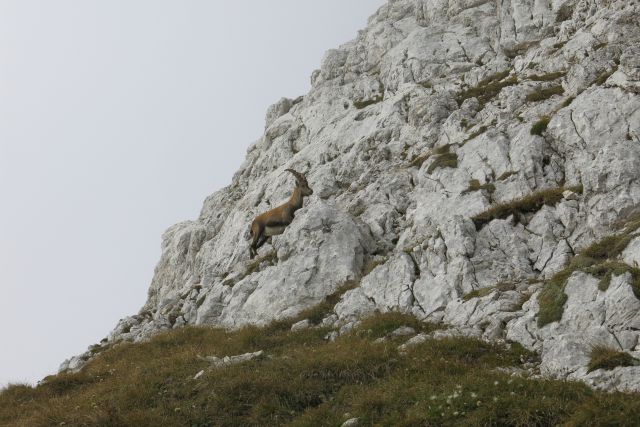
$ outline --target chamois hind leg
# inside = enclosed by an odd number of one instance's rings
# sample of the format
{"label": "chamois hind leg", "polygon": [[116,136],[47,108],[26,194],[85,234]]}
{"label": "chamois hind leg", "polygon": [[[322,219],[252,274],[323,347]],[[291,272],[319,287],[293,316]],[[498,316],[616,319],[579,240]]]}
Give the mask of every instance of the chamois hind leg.
{"label": "chamois hind leg", "polygon": [[262,246],[263,246],[266,241],[271,237],[263,235],[262,235],[260,239],[258,241],[256,245],[256,251]]}

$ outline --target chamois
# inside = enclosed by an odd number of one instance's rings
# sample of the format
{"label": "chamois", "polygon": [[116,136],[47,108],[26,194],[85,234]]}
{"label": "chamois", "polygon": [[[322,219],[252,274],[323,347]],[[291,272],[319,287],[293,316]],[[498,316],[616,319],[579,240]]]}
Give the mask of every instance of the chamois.
{"label": "chamois", "polygon": [[287,202],[256,217],[251,224],[250,231],[252,241],[249,250],[250,258],[253,259],[257,253],[257,250],[267,241],[270,236],[282,234],[287,226],[293,221],[295,212],[303,206],[303,197],[312,195],[313,191],[309,186],[305,176],[303,174],[291,169],[285,169],[294,175],[296,183],[293,193]]}

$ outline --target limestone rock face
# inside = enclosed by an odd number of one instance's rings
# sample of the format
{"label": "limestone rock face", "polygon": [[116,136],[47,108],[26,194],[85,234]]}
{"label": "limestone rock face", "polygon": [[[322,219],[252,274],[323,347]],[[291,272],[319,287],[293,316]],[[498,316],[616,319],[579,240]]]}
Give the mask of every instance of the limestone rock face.
{"label": "limestone rock face", "polygon": [[[163,235],[162,252],[145,305],[138,314],[121,320],[105,341],[142,340],[155,332],[188,324],[205,324],[232,328],[290,317],[316,304],[348,283],[352,284],[323,323],[345,332],[361,317],[377,310],[409,312],[427,321],[442,321],[479,338],[514,340],[540,353],[542,374],[580,379],[603,389],[640,389],[638,366],[585,372],[594,342],[640,357],[640,325],[636,267],[640,259],[640,245],[635,229],[620,229],[640,211],[640,5],[626,0],[392,0],[378,10],[354,40],[327,52],[311,78],[312,90],[295,100],[281,99],[267,111],[265,134],[248,148],[246,159],[227,187],[207,197],[199,218],[173,226]],[[561,286],[565,299],[560,319],[539,327],[540,296],[550,280],[590,244],[616,233],[629,233],[628,245],[607,261],[619,265],[606,290],[599,289],[601,277],[585,268],[576,270]],[[248,258],[248,228],[252,218],[288,199],[294,182],[286,167],[305,173],[313,192],[288,228],[261,248],[255,261]],[[78,368],[82,357],[64,366]]]}

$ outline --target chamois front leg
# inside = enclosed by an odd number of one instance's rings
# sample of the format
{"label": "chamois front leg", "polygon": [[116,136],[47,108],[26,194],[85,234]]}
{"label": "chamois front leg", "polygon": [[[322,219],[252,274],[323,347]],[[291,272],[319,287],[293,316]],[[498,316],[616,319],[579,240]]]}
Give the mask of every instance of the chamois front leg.
{"label": "chamois front leg", "polygon": [[254,222],[251,226],[251,233],[252,241],[249,249],[250,255],[250,259],[253,259],[257,254],[257,249],[265,242],[258,242],[265,237],[263,233],[264,233],[264,228],[258,223]]}

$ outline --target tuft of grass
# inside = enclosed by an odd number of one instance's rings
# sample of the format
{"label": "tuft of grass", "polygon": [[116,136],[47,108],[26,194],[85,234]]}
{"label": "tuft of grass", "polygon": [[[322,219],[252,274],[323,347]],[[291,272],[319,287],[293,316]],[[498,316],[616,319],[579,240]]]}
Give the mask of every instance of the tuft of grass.
{"label": "tuft of grass", "polygon": [[458,158],[456,153],[445,153],[447,154],[440,155],[436,157],[433,163],[431,163],[427,169],[427,173],[431,174],[434,171],[439,168],[456,168],[458,164]]}
{"label": "tuft of grass", "polygon": [[383,264],[387,262],[388,261],[388,257],[379,257],[381,258],[372,259],[365,263],[362,268],[361,275],[363,277],[367,276],[370,273],[378,266]]}
{"label": "tuft of grass", "polygon": [[479,129],[468,136],[463,142],[463,144],[473,139],[474,139],[484,133],[488,130],[488,127],[483,125]]}
{"label": "tuft of grass", "polygon": [[568,275],[564,281],[557,280],[550,280],[541,291],[538,297],[539,308],[537,320],[538,327],[542,327],[550,323],[561,320],[565,304],[568,298],[564,290],[564,284],[568,278]]}
{"label": "tuft of grass", "polygon": [[511,290],[516,290],[516,284],[512,282],[500,282],[493,286],[482,288],[477,289],[463,296],[463,300],[467,301],[473,298],[480,298],[488,295],[495,291],[505,292]]}
{"label": "tuft of grass", "polygon": [[513,215],[516,219],[522,214],[539,211],[544,205],[548,205],[552,206],[562,200],[564,191],[569,190],[582,194],[582,186],[575,186],[573,187],[561,187],[543,190],[531,194],[522,198],[496,205],[486,211],[472,217],[477,230],[494,219],[503,219]]}
{"label": "tuft of grass", "polygon": [[608,289],[613,276],[619,276],[627,273],[631,273],[632,283],[632,288],[636,297],[640,298],[640,269],[632,267],[625,263],[616,261],[609,261],[582,269],[583,271],[601,280],[598,285],[599,290],[604,291]]}
{"label": "tuft of grass", "polygon": [[245,272],[238,277],[234,280],[229,279],[223,281],[223,284],[232,287],[238,282],[248,276],[258,271],[261,265],[266,262],[268,266],[273,266],[277,264],[278,260],[276,251],[273,250],[260,257],[258,257],[248,263]]}
{"label": "tuft of grass", "polygon": [[541,81],[546,82],[556,80],[563,77],[567,74],[566,71],[560,71],[558,72],[554,72],[541,75],[534,75],[530,77],[530,80],[537,81]]}
{"label": "tuft of grass", "polygon": [[315,306],[300,312],[296,317],[296,321],[307,319],[314,325],[320,324],[325,317],[332,313],[335,306],[340,300],[340,299],[346,292],[359,286],[359,281],[347,281],[333,293],[325,297],[323,301]]}
{"label": "tuft of grass", "polygon": [[424,162],[433,156],[438,156],[444,154],[449,153],[450,149],[450,144],[440,146],[432,149],[428,152],[424,154],[418,156],[411,161],[410,165],[416,167],[420,168]]}
{"label": "tuft of grass", "polygon": [[568,97],[562,104],[562,107],[565,108],[572,104],[572,103],[575,99],[575,97],[574,96],[570,96],[572,97]]}
{"label": "tuft of grass", "polygon": [[496,96],[497,96],[504,87],[511,86],[517,84],[518,80],[516,76],[508,77],[510,73],[510,69],[505,71],[495,74],[480,82],[479,82],[477,86],[461,91],[456,100],[460,106],[467,99],[476,97],[482,107]]}
{"label": "tuft of grass", "polygon": [[531,102],[539,102],[550,98],[555,95],[560,95],[564,93],[564,89],[563,89],[562,85],[556,85],[546,88],[538,89],[537,91],[530,93],[526,97],[526,101]]}
{"label": "tuft of grass", "polygon": [[599,75],[593,83],[594,84],[600,86],[604,84],[608,78],[612,75],[618,70],[618,66],[617,65],[608,71],[606,71]]}
{"label": "tuft of grass", "polygon": [[536,135],[541,136],[546,130],[551,119],[549,116],[544,116],[539,119],[540,120],[533,125],[530,131],[531,136],[532,135]]}
{"label": "tuft of grass", "polygon": [[[389,313],[365,319],[358,328],[332,342],[322,339],[328,329],[311,328],[293,333],[289,331],[292,321],[280,321],[262,328],[249,327],[234,331],[202,327],[185,327],[162,333],[143,343],[118,345],[97,356],[77,376],[53,376],[37,387],[13,385],[0,392],[0,425],[7,426],[176,426],[340,426],[346,419],[345,414],[360,418],[361,425],[388,425],[399,426],[422,425],[633,425],[636,419],[628,415],[640,411],[638,394],[608,393],[595,391],[580,383],[526,378],[498,371],[503,367],[521,367],[523,361],[535,361],[537,357],[516,344],[500,345],[467,338],[428,340],[399,354],[396,341],[373,343],[375,337],[386,335],[398,326],[407,325],[426,332],[434,327],[405,315]],[[268,357],[213,370],[197,355],[234,355],[264,349]],[[194,375],[201,370],[206,373],[195,381]]]}
{"label": "tuft of grass", "polygon": [[509,171],[505,172],[497,178],[497,181],[503,181],[509,178],[510,176],[515,175],[519,172],[517,171]]}
{"label": "tuft of grass", "polygon": [[354,101],[353,104],[356,109],[363,109],[369,106],[383,101],[384,97],[383,95],[379,95],[370,99],[362,101]]}
{"label": "tuft of grass", "polygon": [[598,369],[610,370],[618,367],[638,365],[638,360],[634,358],[628,353],[624,352],[601,345],[597,345],[592,348],[590,355],[590,361],[588,365],[588,373]]}
{"label": "tuft of grass", "polygon": [[456,153],[447,152],[449,153],[440,154],[436,156],[434,160],[427,169],[427,173],[430,174],[434,171],[439,168],[456,168],[458,165],[458,158]]}
{"label": "tuft of grass", "polygon": [[467,194],[471,192],[483,190],[485,190],[491,194],[491,193],[495,192],[495,185],[491,183],[480,184],[479,180],[475,179],[469,181],[469,187],[460,194]]}

